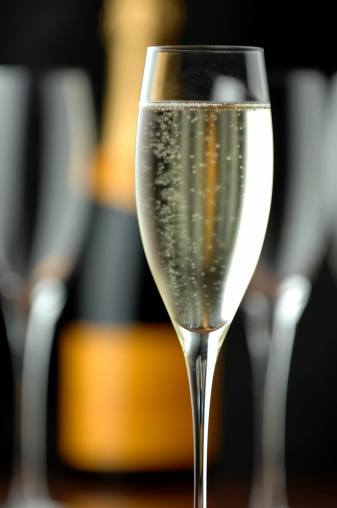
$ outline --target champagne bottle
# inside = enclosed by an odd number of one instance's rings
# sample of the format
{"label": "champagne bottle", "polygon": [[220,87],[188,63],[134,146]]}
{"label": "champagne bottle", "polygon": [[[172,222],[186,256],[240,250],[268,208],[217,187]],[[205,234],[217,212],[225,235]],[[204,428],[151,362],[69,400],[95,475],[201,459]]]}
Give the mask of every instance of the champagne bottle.
{"label": "champagne bottle", "polygon": [[[90,181],[94,206],[93,225],[75,291],[76,317],[63,328],[58,339],[59,384],[58,389],[58,454],[66,465],[77,470],[96,472],[130,472],[184,470],[193,468],[193,434],[188,380],[181,347],[156,289],[143,254],[135,208],[134,185],[134,146],[140,86],[147,45],[172,43],[178,35],[183,22],[183,7],[179,0],[117,0],[105,3],[103,20],[107,54],[105,92],[100,146]],[[212,419],[209,446],[209,462],[215,461],[221,448],[221,419],[218,415]],[[215,412],[221,408],[222,388],[221,368],[215,384],[213,394]]]}

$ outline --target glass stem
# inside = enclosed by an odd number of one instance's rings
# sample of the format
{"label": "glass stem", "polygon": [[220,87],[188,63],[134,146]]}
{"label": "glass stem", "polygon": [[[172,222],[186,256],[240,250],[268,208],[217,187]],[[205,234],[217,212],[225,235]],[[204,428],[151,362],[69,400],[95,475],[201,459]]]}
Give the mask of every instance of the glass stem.
{"label": "glass stem", "polygon": [[287,508],[285,454],[286,412],[286,406],[289,372],[296,327],[308,300],[310,292],[310,284],[307,279],[301,276],[292,276],[285,279],[280,285],[276,299],[272,304],[260,291],[250,291],[246,296],[243,303],[247,333],[247,342],[251,360],[254,404],[254,456],[253,481],[249,508]]}
{"label": "glass stem", "polygon": [[194,438],[194,508],[206,508],[207,504],[207,449],[210,405],[212,384],[217,357],[219,344],[218,340],[212,340],[211,333],[202,334],[194,333],[195,337],[185,350],[185,357],[189,381],[192,407],[193,428]]}
{"label": "glass stem", "polygon": [[8,498],[14,501],[26,498],[47,498],[49,494],[48,489],[46,459],[48,379],[50,355],[53,341],[55,325],[64,306],[66,295],[65,288],[62,282],[51,279],[41,282],[32,295],[30,309],[22,313],[18,312],[13,302],[4,302],[3,309],[10,350],[15,389],[14,410],[15,429],[12,474],[9,489]]}
{"label": "glass stem", "polygon": [[28,322],[22,376],[22,419],[21,436],[22,458],[22,476],[25,495],[30,498],[45,497],[49,496],[47,473],[47,412],[49,367],[51,352],[54,336],[55,326],[65,304],[66,292],[63,282],[55,279],[45,279],[39,283],[32,293],[30,312]]}
{"label": "glass stem", "polygon": [[9,497],[11,498],[21,490],[21,430],[21,411],[22,389],[22,374],[23,362],[24,342],[26,333],[27,319],[26,313],[21,309],[17,309],[15,301],[9,299],[3,298],[2,307],[9,346],[10,358],[12,370],[13,382],[13,428],[14,430],[12,452],[12,470],[9,488]]}
{"label": "glass stem", "polygon": [[281,283],[273,309],[271,337],[271,341],[266,374],[263,412],[263,441],[262,446],[263,454],[266,506],[281,508],[287,507],[285,449],[286,427],[286,407],[290,366],[297,325],[309,298],[311,287],[310,283],[304,276],[290,276]]}

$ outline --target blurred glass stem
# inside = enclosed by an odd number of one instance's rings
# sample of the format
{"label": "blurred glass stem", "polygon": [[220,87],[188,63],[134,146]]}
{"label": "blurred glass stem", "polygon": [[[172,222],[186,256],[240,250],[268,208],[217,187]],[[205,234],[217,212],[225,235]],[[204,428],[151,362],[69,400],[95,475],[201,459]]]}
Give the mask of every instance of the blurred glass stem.
{"label": "blurred glass stem", "polygon": [[65,304],[66,294],[64,283],[56,279],[46,279],[39,282],[34,289],[31,296],[30,309],[25,314],[12,311],[15,303],[4,305],[4,312],[11,353],[15,391],[15,425],[17,432],[13,461],[13,474],[8,497],[8,506],[16,506],[22,498],[41,500],[49,496],[48,490],[46,457],[47,407],[49,363],[54,334],[55,325]]}
{"label": "blurred glass stem", "polygon": [[308,301],[311,289],[311,283],[304,277],[299,275],[286,278],[280,283],[274,303],[269,302],[261,292],[253,290],[247,292],[243,307],[246,322],[247,338],[252,368],[254,411],[254,456],[253,479],[250,508],[287,508],[286,483],[285,448],[286,405],[289,373],[294,340],[298,322]]}

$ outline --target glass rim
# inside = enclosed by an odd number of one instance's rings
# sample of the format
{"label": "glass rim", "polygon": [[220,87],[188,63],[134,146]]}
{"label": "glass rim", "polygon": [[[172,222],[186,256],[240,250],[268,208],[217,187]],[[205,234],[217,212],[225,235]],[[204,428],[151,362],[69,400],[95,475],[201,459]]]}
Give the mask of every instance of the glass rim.
{"label": "glass rim", "polygon": [[197,52],[212,53],[241,53],[264,52],[264,48],[256,46],[225,45],[168,45],[166,46],[150,46],[146,49],[160,52],[175,53],[180,53],[184,52],[189,53]]}

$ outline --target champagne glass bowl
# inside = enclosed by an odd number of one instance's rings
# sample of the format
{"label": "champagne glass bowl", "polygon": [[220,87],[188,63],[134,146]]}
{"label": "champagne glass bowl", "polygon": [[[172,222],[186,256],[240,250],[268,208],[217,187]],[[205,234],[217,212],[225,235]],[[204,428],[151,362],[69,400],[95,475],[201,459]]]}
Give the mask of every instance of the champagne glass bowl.
{"label": "champagne glass bowl", "polygon": [[206,508],[207,450],[207,438],[212,379],[219,350],[254,271],[261,250],[269,213],[272,184],[272,135],[271,116],[263,50],[259,48],[239,47],[186,47],[148,47],[140,99],[136,141],[136,189],[137,211],[143,244],[149,265],[182,347],[186,362],[191,394],[194,436],[195,473],[194,508]]}

